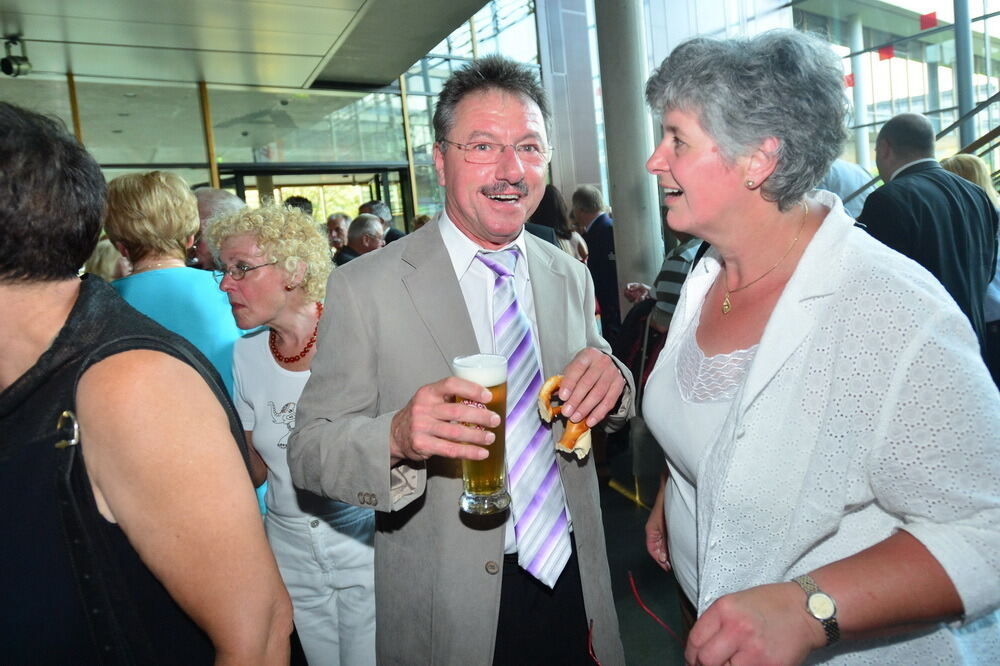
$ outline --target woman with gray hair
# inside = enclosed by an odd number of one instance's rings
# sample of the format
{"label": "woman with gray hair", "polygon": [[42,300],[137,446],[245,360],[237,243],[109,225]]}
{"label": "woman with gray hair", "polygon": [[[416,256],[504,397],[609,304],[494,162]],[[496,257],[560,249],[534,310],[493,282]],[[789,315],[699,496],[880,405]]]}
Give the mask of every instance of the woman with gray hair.
{"label": "woman with gray hair", "polygon": [[265,529],[294,608],[294,623],[310,665],[354,665],[375,664],[375,630],[373,548],[374,512],[300,491],[293,487],[286,457],[287,441],[294,427],[298,400],[310,374],[327,278],[331,269],[328,244],[310,216],[293,207],[269,206],[254,210],[248,209],[214,220],[206,233],[216,256],[221,290],[227,294],[237,325],[242,329],[262,328],[237,341],[234,352],[234,402],[250,445],[253,480],[258,486],[267,478]]}
{"label": "woman with gray hair", "polygon": [[826,191],[809,194],[841,151],[847,107],[840,64],[825,41],[784,29],[738,40],[695,39],[676,48],[647,82],[646,99],[662,120],[663,138],[646,165],[664,190],[670,228],[706,239],[713,246],[694,267],[682,291],[665,346],[646,386],[644,412],[667,457],[669,477],[646,526],[647,549],[663,569],[672,569],[699,616],[690,632],[685,655],[690,664],[825,663],[957,663],[998,657],[1000,630],[993,613],[1000,602],[1000,450],[1000,399],[979,356],[978,344],[966,319],[938,282],[921,267],[854,228],[839,199]]}

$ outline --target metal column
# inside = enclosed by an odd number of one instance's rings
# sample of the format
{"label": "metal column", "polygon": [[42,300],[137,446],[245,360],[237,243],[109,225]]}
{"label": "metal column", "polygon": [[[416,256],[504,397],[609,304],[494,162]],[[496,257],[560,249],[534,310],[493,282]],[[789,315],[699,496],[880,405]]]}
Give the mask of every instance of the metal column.
{"label": "metal column", "polygon": [[863,27],[860,15],[855,14],[849,18],[848,25],[851,52],[858,55],[851,56],[851,67],[854,80],[853,90],[854,122],[856,128],[854,132],[855,158],[856,163],[866,170],[870,171],[870,160],[868,104],[870,99],[868,91],[870,90],[868,69],[864,60],[870,56],[864,52]]}
{"label": "metal column", "polygon": [[[650,115],[643,98],[646,70],[642,0],[600,0],[594,3],[603,98],[609,102],[604,105],[609,186],[608,198],[613,206],[615,247],[618,278],[620,287],[631,281],[653,282],[662,260],[663,248],[659,206],[655,181],[645,170],[645,163],[653,149]],[[622,300],[622,313],[626,312],[630,304]]]}
{"label": "metal column", "polygon": [[[969,5],[969,0],[954,0],[955,20],[954,24],[955,38],[956,62],[954,82],[960,117],[971,112],[974,106],[972,39]],[[959,129],[960,145],[965,146],[976,140],[975,124],[973,116],[961,121]]]}

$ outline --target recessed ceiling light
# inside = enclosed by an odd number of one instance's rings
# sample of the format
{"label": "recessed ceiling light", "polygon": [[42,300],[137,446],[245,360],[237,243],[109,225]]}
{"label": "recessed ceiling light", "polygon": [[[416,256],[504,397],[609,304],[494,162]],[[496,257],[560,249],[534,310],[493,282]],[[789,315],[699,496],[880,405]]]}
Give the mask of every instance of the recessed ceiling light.
{"label": "recessed ceiling light", "polygon": [[123,130],[119,129],[114,129],[110,131],[114,134],[122,134],[123,132]]}
{"label": "recessed ceiling light", "polygon": [[123,113],[118,113],[117,115],[120,117],[128,117],[132,114],[125,112]]}
{"label": "recessed ceiling light", "polygon": [[127,93],[123,93],[123,96],[127,98],[133,98],[137,97],[137,93],[131,92],[125,92]]}

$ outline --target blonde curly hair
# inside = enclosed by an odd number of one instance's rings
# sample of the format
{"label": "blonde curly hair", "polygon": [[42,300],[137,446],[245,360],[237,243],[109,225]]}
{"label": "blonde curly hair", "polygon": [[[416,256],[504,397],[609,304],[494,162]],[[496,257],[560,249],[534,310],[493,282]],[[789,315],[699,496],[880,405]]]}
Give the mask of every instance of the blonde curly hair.
{"label": "blonde curly hair", "polygon": [[246,209],[216,218],[210,222],[204,236],[208,241],[213,254],[217,260],[221,244],[230,237],[241,235],[251,235],[255,237],[257,245],[288,274],[293,274],[299,267],[300,262],[305,264],[306,270],[301,286],[308,298],[319,301],[324,298],[327,279],[331,269],[330,251],[327,240],[320,232],[314,220],[298,209],[277,205],[270,205],[255,209]]}

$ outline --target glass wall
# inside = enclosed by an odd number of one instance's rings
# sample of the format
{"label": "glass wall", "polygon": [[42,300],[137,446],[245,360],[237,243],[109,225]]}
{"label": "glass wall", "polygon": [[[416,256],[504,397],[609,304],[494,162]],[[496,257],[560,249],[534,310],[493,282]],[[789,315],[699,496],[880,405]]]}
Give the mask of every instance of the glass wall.
{"label": "glass wall", "polygon": [[518,0],[495,0],[488,3],[467,22],[458,28],[429,54],[413,65],[404,76],[406,85],[416,195],[415,202],[416,213],[433,215],[443,208],[443,193],[438,184],[433,164],[434,133],[432,124],[436,97],[443,84],[452,73],[466,64],[474,57],[497,53],[538,67],[538,45],[535,21],[535,3]]}
{"label": "glass wall", "polygon": [[[874,144],[879,127],[897,113],[910,112],[926,114],[940,132],[959,120],[954,17],[952,3],[929,3],[916,0],[898,0],[881,3],[862,13],[848,3],[808,0],[795,6],[795,24],[797,28],[825,35],[844,59],[845,79],[854,103],[861,99],[864,107],[856,115],[854,129],[864,139],[848,145],[843,158],[874,167]],[[1000,92],[1000,0],[970,0],[973,66],[972,88],[975,106]],[[974,117],[974,134],[980,136],[1000,125],[1000,103],[994,103]],[[954,129],[939,140],[936,153],[943,158],[961,150],[959,133]],[[981,153],[995,170],[1000,166],[997,145]],[[857,146],[866,146],[867,155],[858,155]],[[855,86],[862,86],[855,96]]]}
{"label": "glass wall", "polygon": [[224,163],[270,162],[359,163],[387,162],[406,163],[400,95],[384,92],[369,93],[334,92],[223,87],[209,87],[217,159]]}

